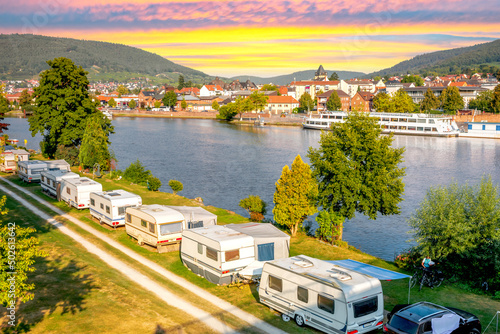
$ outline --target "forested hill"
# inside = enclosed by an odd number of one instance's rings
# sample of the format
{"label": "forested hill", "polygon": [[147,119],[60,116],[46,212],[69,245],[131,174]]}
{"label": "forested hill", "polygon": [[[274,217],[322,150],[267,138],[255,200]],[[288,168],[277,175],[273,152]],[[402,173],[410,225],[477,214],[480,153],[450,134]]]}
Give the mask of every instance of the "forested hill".
{"label": "forested hill", "polygon": [[440,75],[464,73],[469,69],[482,72],[480,65],[500,65],[500,40],[496,40],[491,42],[476,45],[468,47],[458,48],[419,55],[409,60],[404,61],[390,68],[369,74],[368,77],[391,75],[400,75],[408,73],[418,74],[433,73]]}
{"label": "forested hill", "polygon": [[176,82],[180,73],[190,80],[197,81],[210,80],[208,75],[196,70],[176,64],[156,54],[125,45],[103,42],[51,37],[27,34],[23,35],[19,34],[6,35],[2,34],[0,38],[0,79],[6,79],[29,78],[37,75],[42,71],[49,68],[45,61],[60,57],[71,58],[77,65],[81,66],[91,74],[98,74],[123,72],[156,76],[162,76],[166,79],[170,79]]}
{"label": "forested hill", "polygon": [[[295,72],[291,74],[265,78],[254,76],[238,76],[230,78],[232,80],[237,80],[244,81],[248,80],[248,79],[256,84],[267,84],[272,83],[276,85],[285,85],[290,83],[295,80],[310,80],[314,78],[316,70],[304,70],[306,71]],[[365,75],[366,74],[361,72],[347,71],[338,71],[326,70],[329,76],[334,72],[338,73],[339,78],[344,80],[349,79],[357,78]]]}

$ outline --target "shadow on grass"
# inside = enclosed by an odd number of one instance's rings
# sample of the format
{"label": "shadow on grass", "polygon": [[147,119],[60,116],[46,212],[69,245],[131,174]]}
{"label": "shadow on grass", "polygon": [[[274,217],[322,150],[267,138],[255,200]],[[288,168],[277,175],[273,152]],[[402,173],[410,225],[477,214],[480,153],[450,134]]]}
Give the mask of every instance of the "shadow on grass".
{"label": "shadow on grass", "polygon": [[[18,305],[16,312],[16,326],[2,328],[3,333],[27,333],[45,318],[53,314],[63,315],[66,314],[75,314],[85,309],[85,300],[92,290],[99,288],[93,282],[93,277],[89,274],[83,274],[82,271],[86,271],[87,266],[79,264],[73,260],[67,261],[62,255],[52,259],[44,258],[37,258],[35,266],[36,270],[29,281],[35,284],[34,299],[25,303]],[[6,309],[0,306],[0,318],[6,319]]]}

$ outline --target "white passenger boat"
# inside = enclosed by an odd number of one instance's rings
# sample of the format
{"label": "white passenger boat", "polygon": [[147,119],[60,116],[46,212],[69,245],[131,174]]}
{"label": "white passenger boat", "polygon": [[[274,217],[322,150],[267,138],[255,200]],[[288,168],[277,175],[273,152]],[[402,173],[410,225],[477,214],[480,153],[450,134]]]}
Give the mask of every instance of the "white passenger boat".
{"label": "white passenger boat", "polygon": [[[371,112],[370,116],[376,118],[384,133],[389,133],[409,135],[441,136],[446,137],[457,137],[459,134],[459,128],[451,116],[424,114],[385,113]],[[303,128],[308,129],[313,129],[326,130],[330,129],[332,123],[344,122],[344,119],[350,114],[346,112],[324,112],[315,117],[310,116],[303,121]]]}

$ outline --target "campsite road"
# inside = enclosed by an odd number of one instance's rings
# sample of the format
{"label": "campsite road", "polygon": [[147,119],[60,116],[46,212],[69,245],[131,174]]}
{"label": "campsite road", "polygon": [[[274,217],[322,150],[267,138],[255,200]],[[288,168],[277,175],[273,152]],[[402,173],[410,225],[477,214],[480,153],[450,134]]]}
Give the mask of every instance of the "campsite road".
{"label": "campsite road", "polygon": [[[16,185],[10,181],[4,178],[0,178],[3,181],[28,195],[37,201],[75,224],[90,233],[142,264],[153,270],[172,282],[184,287],[204,300],[233,315],[248,323],[250,325],[266,333],[275,334],[286,334],[286,332],[279,329],[225,301],[215,296],[182,278],[174,274],[152,261],[138,254],[127,247],[122,245],[104,234],[96,230],[85,223],[71,216],[53,205],[30,192]],[[40,211],[21,198],[23,204],[34,209]],[[178,302],[168,303],[180,308]],[[6,188],[0,186],[0,190],[8,192]],[[187,312],[190,314],[202,314],[197,312]],[[183,304],[188,304],[191,308],[193,306],[182,300]],[[211,316],[200,309],[199,311]],[[73,232],[65,227],[65,229],[77,235]],[[49,215],[42,213],[45,217]],[[175,296],[176,300],[181,298]],[[57,223],[62,227],[62,223]],[[92,245],[92,250],[96,247]],[[51,221],[54,218],[50,217]],[[80,236],[81,239],[85,240]]]}

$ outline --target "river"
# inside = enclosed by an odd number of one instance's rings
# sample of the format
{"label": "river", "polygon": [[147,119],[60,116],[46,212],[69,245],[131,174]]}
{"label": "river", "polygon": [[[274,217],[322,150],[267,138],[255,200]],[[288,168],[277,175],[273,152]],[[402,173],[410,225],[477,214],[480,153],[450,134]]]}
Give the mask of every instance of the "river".
{"label": "river", "polygon": [[[195,120],[152,118],[117,118],[112,121],[116,132],[110,136],[111,146],[118,160],[119,169],[124,169],[138,159],[163,182],[162,191],[170,192],[167,181],[174,179],[181,181],[185,188],[179,194],[190,198],[201,197],[205,204],[228,209],[247,216],[246,211],[238,206],[239,201],[249,195],[258,195],[267,203],[270,214],[275,186],[284,165],[290,165],[298,153],[308,163],[307,152],[309,147],[317,147],[321,132],[293,127],[267,127],[239,126],[211,120]],[[345,224],[344,239],[354,246],[368,253],[389,260],[393,260],[394,254],[410,246],[407,240],[411,238],[406,221],[418,207],[430,186],[447,185],[453,182],[474,184],[478,183],[483,175],[491,175],[494,184],[500,184],[500,141],[491,139],[415,137],[409,136],[395,136],[393,147],[406,147],[403,165],[406,169],[404,200],[401,204],[401,214],[396,216],[381,216],[374,221],[360,215]],[[28,148],[39,150],[40,135],[32,138],[28,131],[28,125],[25,119],[8,118],[6,122],[11,124],[7,134],[23,143],[24,138],[28,140]]]}

